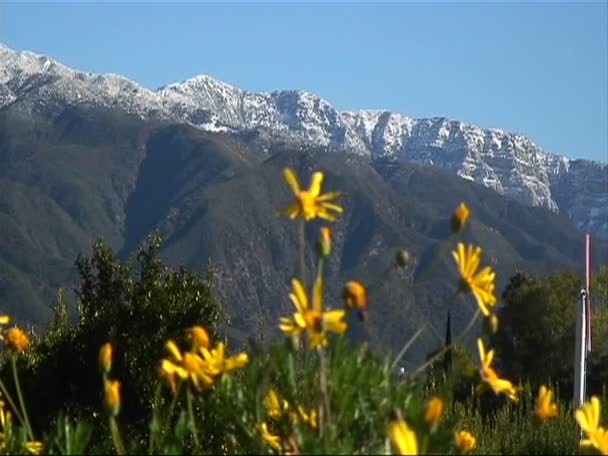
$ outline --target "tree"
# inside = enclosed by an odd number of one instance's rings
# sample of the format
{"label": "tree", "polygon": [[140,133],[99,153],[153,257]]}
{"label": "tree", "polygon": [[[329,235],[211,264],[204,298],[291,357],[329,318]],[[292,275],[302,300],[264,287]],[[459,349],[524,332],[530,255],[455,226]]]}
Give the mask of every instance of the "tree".
{"label": "tree", "polygon": [[[582,275],[572,271],[563,271],[552,275],[535,277],[524,273],[517,273],[511,279],[503,294],[503,307],[498,310],[500,324],[498,332],[490,337],[492,346],[496,348],[499,366],[502,373],[509,378],[530,381],[533,386],[550,381],[556,382],[568,397],[572,390],[575,337],[575,310],[580,301],[580,290],[584,283]],[[607,289],[608,268],[603,267],[593,280],[592,287],[598,290],[595,300],[593,317],[594,339],[596,347],[589,360],[590,372],[588,379],[588,393],[601,389],[601,385],[608,383],[608,369],[602,368],[608,360],[606,348],[600,348],[602,337],[608,336],[606,307],[604,294]]]}
{"label": "tree", "polygon": [[223,313],[212,297],[211,271],[204,275],[181,268],[176,270],[164,264],[159,257],[161,238],[156,232],[150,236],[145,247],[140,248],[135,257],[126,262],[119,261],[113,251],[100,239],[95,243],[91,257],[80,256],[76,262],[80,277],[80,285],[75,289],[78,300],[78,322],[67,323],[65,305],[60,302],[56,309],[56,318],[46,334],[33,349],[24,379],[37,379],[26,386],[28,397],[36,409],[32,415],[39,419],[41,425],[62,410],[92,416],[99,410],[102,387],[97,364],[99,347],[106,342],[111,342],[115,349],[112,372],[124,385],[121,413],[129,422],[144,425],[143,419],[148,417],[158,378],[158,362],[165,355],[164,346],[168,338],[181,339],[185,328],[203,324],[214,336]]}

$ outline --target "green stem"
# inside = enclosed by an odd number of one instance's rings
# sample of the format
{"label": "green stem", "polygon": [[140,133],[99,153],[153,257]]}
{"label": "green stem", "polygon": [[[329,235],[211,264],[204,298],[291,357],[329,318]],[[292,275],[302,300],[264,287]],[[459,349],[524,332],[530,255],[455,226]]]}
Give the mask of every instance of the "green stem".
{"label": "green stem", "polygon": [[297,396],[296,377],[295,360],[293,351],[288,352],[288,361],[289,377],[290,385],[292,389],[292,392],[295,398]]}
{"label": "green stem", "polygon": [[317,277],[318,279],[323,277],[324,269],[324,258],[322,257],[320,257],[317,264]]}
{"label": "green stem", "polygon": [[305,244],[306,240],[305,235],[305,223],[306,223],[303,217],[300,222],[299,231],[299,246],[300,268],[300,273],[302,284],[306,290],[306,284],[307,282],[306,277],[305,254]]}
{"label": "green stem", "polygon": [[23,413],[24,423],[29,436],[30,440],[34,441],[34,437],[25,406],[25,405],[19,380],[16,363],[16,355],[12,354],[11,356],[13,373],[15,385],[19,402],[21,407],[21,412]]}
{"label": "green stem", "polygon": [[424,434],[426,435],[423,438],[423,439],[421,447],[421,454],[428,454],[428,447],[429,439],[428,435]]}
{"label": "green stem", "polygon": [[421,366],[413,372],[410,376],[413,377],[423,371],[429,366],[442,356],[456,344],[454,343],[461,341],[472,328],[477,320],[482,311],[478,308],[472,319],[469,322],[467,326],[461,334],[457,338],[454,342],[448,345],[444,346],[444,348],[437,353]]}
{"label": "green stem", "polygon": [[149,442],[149,449],[148,454],[150,455],[154,454],[154,438],[159,436],[157,434],[160,426],[158,426],[159,422],[158,409],[159,408],[160,396],[162,389],[162,384],[159,382],[155,391],[153,408],[152,412],[153,416],[153,422],[155,421],[158,427],[150,429]]}
{"label": "green stem", "polygon": [[13,411],[21,423],[24,424],[24,421],[20,413],[18,408],[15,405],[4,384],[2,380],[0,378],[0,388],[1,388],[4,395],[8,401]]}
{"label": "green stem", "polygon": [[391,372],[395,368],[397,364],[411,346],[414,342],[422,333],[427,327],[427,323],[424,323],[410,339],[409,339],[395,358],[395,359],[391,365]]}
{"label": "green stem", "polygon": [[165,434],[165,427],[167,423],[170,423],[177,400],[182,384],[183,383],[181,379],[178,379],[178,381],[175,393],[173,396],[165,422],[163,423],[161,427],[163,437]]}
{"label": "green stem", "polygon": [[187,401],[188,411],[190,418],[190,429],[196,446],[195,450],[195,454],[199,453],[200,447],[200,442],[194,416],[192,402],[192,394],[189,386],[187,389]]}
{"label": "green stem", "polygon": [[322,438],[326,441],[328,426],[331,421],[331,416],[329,395],[327,377],[328,373],[326,353],[324,347],[320,346],[318,349],[320,369],[319,376],[323,404],[322,411],[323,412],[320,416],[320,420],[319,427]]}
{"label": "green stem", "polygon": [[117,454],[121,455],[125,455],[126,451],[115,419],[111,414],[109,417],[109,422],[113,443]]}
{"label": "green stem", "polygon": [[431,273],[435,270],[439,263],[442,258],[449,249],[452,242],[457,236],[459,232],[455,232],[457,233],[453,233],[445,239],[442,243],[438,253],[434,258],[430,265],[427,269],[418,279],[414,281],[415,285],[418,285],[425,282],[430,279]]}

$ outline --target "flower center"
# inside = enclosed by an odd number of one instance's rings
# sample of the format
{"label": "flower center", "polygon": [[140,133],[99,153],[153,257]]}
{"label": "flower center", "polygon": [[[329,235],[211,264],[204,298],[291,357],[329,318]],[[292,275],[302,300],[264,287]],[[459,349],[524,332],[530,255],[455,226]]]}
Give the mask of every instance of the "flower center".
{"label": "flower center", "polygon": [[200,367],[200,360],[197,355],[187,352],[184,355],[183,362],[183,366],[187,371],[192,372],[197,371]]}

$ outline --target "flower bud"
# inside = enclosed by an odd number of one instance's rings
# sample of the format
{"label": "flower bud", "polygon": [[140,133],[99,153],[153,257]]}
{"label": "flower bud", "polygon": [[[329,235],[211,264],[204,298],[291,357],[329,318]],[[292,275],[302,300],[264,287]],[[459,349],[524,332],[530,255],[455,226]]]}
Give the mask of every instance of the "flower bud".
{"label": "flower bud", "polygon": [[466,452],[470,451],[475,448],[476,444],[476,440],[474,436],[469,432],[465,430],[461,430],[455,433],[455,446],[462,451]]}
{"label": "flower bud", "polygon": [[29,343],[29,339],[25,331],[20,328],[15,326],[9,329],[3,331],[2,338],[9,349],[15,353],[21,353],[28,347]]}
{"label": "flower bud", "polygon": [[112,364],[112,345],[108,342],[101,346],[99,353],[99,367],[103,374],[107,374],[110,372]]}
{"label": "flower bud", "polygon": [[365,319],[367,308],[367,292],[365,287],[358,281],[349,281],[344,288],[342,296],[346,309],[355,309],[358,311],[360,319]]}
{"label": "flower bud", "polygon": [[119,412],[121,403],[120,396],[120,382],[116,380],[105,380],[104,384],[105,390],[105,404],[111,416],[116,417]]}
{"label": "flower bud", "polygon": [[487,323],[490,331],[494,334],[497,333],[499,321],[498,323],[498,317],[494,314],[492,313],[487,319]]}
{"label": "flower bud", "polygon": [[327,226],[323,226],[320,230],[320,234],[317,243],[317,252],[319,256],[324,258],[328,257],[331,253],[331,247],[332,249],[331,240],[331,229]]}
{"label": "flower bud", "polygon": [[440,418],[443,410],[443,403],[441,399],[437,397],[432,397],[428,403],[425,414],[425,421],[432,427],[436,425]]}
{"label": "flower bud", "polygon": [[470,210],[466,204],[462,201],[455,209],[452,215],[451,220],[451,227],[453,232],[457,232],[463,227],[470,215]]}
{"label": "flower bud", "polygon": [[210,338],[207,332],[203,327],[199,326],[195,326],[185,331],[188,336],[192,341],[193,350],[197,351],[200,347],[209,348],[211,344]]}
{"label": "flower bud", "polygon": [[402,267],[406,267],[407,266],[411,263],[412,259],[411,255],[408,250],[404,249],[402,249],[397,252],[395,260],[397,265]]}

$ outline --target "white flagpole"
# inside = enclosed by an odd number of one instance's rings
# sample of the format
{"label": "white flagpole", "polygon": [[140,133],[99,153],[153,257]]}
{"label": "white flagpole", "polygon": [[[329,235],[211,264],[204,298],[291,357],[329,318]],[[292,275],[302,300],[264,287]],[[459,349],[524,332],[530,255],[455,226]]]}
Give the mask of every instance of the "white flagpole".
{"label": "white flagpole", "polygon": [[592,323],[591,302],[590,284],[591,278],[590,249],[590,235],[586,233],[585,242],[585,255],[586,277],[586,306],[585,310],[586,314],[586,343],[587,353],[591,352]]}
{"label": "white flagpole", "polygon": [[578,408],[583,404],[585,396],[586,370],[586,331],[587,327],[586,320],[586,290],[581,288],[581,299],[576,308],[576,330],[575,351],[574,394],[574,405]]}
{"label": "white flagpole", "polygon": [[576,328],[574,372],[574,403],[577,408],[581,406],[585,400],[586,378],[586,364],[588,352],[591,352],[591,318],[590,295],[590,236],[586,233],[585,240],[585,288],[582,288],[580,292],[581,298],[580,303],[577,303],[576,310]]}

